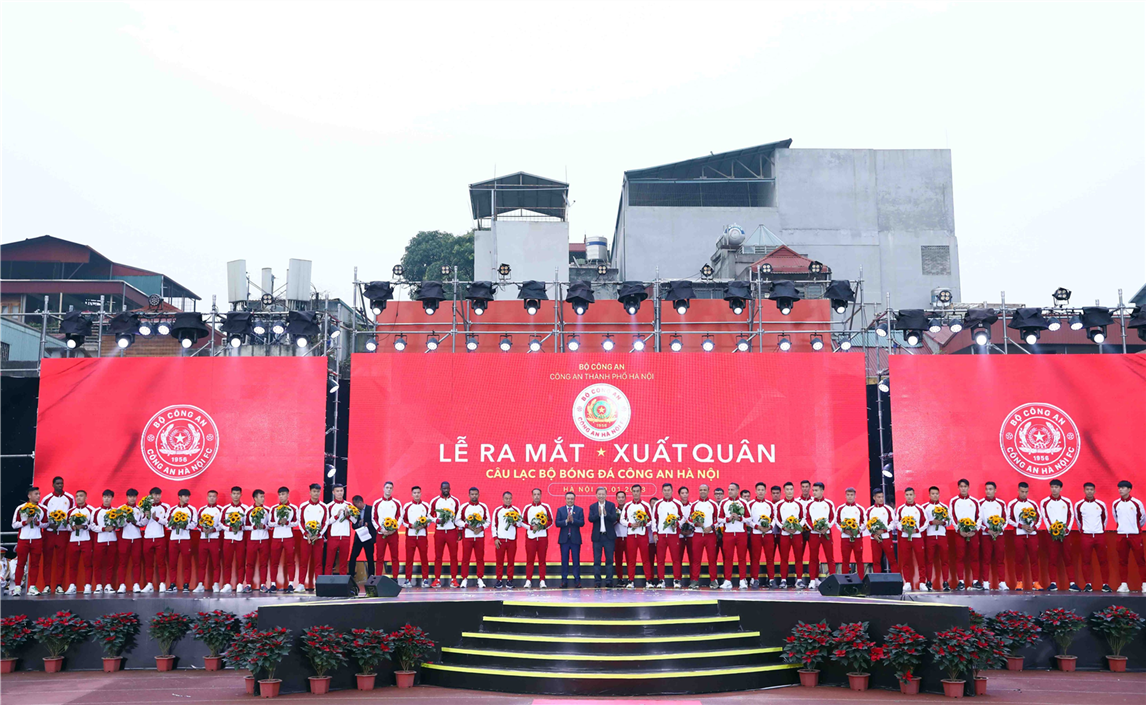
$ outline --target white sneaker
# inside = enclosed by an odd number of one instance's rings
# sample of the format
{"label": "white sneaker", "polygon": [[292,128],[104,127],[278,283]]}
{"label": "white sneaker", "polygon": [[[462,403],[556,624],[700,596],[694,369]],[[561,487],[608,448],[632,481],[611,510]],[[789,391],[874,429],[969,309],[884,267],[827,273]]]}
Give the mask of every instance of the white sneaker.
{"label": "white sneaker", "polygon": [[748,589],[748,584],[746,580],[740,580],[739,583],[739,589],[743,590]]}
{"label": "white sneaker", "polygon": [[[126,584],[121,583],[116,591],[117,594],[126,594]],[[136,584],[134,592],[138,591],[138,586]]]}
{"label": "white sneaker", "polygon": [[[36,596],[40,595],[40,591],[33,585],[29,586],[29,587],[27,592],[28,596]],[[45,590],[45,592],[50,592],[49,590]]]}
{"label": "white sneaker", "polygon": [[216,593],[220,591],[220,585],[218,582],[214,582],[212,586],[212,592]]}
{"label": "white sneaker", "polygon": [[732,588],[732,584],[730,580],[725,580],[721,585],[721,589],[727,590],[731,590]]}
{"label": "white sneaker", "polygon": [[926,583],[921,583],[919,587],[919,591],[924,592],[930,592],[931,588],[928,587]]}
{"label": "white sneaker", "polygon": [[539,584],[539,588],[542,589],[546,589],[547,587],[545,580],[541,580]]}
{"label": "white sneaker", "polygon": [[93,592],[91,584],[86,584],[83,592],[85,595],[89,595],[93,594]]}
{"label": "white sneaker", "polygon": [[229,583],[222,586],[221,590],[217,591],[221,594],[228,594],[232,592],[232,589]]}
{"label": "white sneaker", "polygon": [[1128,593],[1130,592],[1127,582],[1122,582],[1115,592],[1122,593]]}
{"label": "white sneaker", "polygon": [[[912,587],[911,583],[904,582],[903,592],[910,592],[912,591]],[[922,587],[921,585],[921,589],[922,591]]]}
{"label": "white sneaker", "polygon": [[205,593],[205,585],[201,582],[191,591],[194,593]]}
{"label": "white sneaker", "polygon": [[1009,591],[1010,588],[1008,586],[1005,582],[1000,582],[997,589],[1000,591]]}
{"label": "white sneaker", "polygon": [[102,594],[103,592],[103,586],[97,584],[94,589],[94,594]]}
{"label": "white sneaker", "polygon": [[820,582],[819,579],[812,579],[809,584],[810,589],[817,589]]}
{"label": "white sneaker", "polygon": [[[64,594],[65,592],[63,587],[58,585],[55,589],[55,593],[58,594]],[[50,588],[46,588],[44,592],[46,593],[51,591]]]}
{"label": "white sneaker", "polygon": [[480,588],[485,588],[486,586],[484,582],[481,578],[477,578],[477,587]]}
{"label": "white sneaker", "polygon": [[13,585],[10,590],[10,594],[13,596],[19,596],[21,593],[21,586],[17,585]]}
{"label": "white sneaker", "polygon": [[[76,594],[77,590],[76,585],[72,582],[64,593],[65,594],[72,595]],[[59,589],[57,587],[57,592]]]}
{"label": "white sneaker", "polygon": [[[302,582],[298,582],[295,586],[295,592],[305,592],[306,589],[304,584]],[[407,587],[413,587],[412,584],[408,584]]]}
{"label": "white sneaker", "polygon": [[167,587],[166,583],[162,582],[159,585],[159,592],[165,592],[167,591]]}
{"label": "white sneaker", "polygon": [[133,584],[132,592],[135,593],[142,593],[143,591],[138,583]]}
{"label": "white sneaker", "polygon": [[155,592],[154,588],[152,583],[148,583],[141,591],[142,593],[147,594]]}

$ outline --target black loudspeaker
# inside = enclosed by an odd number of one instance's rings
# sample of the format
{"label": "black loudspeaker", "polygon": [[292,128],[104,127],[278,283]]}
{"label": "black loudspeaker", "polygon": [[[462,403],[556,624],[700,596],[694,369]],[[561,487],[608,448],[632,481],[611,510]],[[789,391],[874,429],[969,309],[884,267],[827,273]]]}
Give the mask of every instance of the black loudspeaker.
{"label": "black loudspeaker", "polygon": [[870,573],[864,576],[862,584],[862,591],[863,595],[894,596],[902,596],[904,583],[901,573]]}
{"label": "black loudspeaker", "polygon": [[833,574],[820,581],[818,588],[821,595],[826,596],[859,596],[861,588],[861,580],[855,572],[848,574]]}
{"label": "black loudspeaker", "polygon": [[352,577],[348,575],[320,575],[315,577],[315,595],[319,597],[336,597],[341,598],[358,596],[358,590],[357,585]]}
{"label": "black loudspeaker", "polygon": [[376,575],[367,578],[364,588],[366,596],[371,597],[397,597],[403,589],[396,581],[386,576]]}

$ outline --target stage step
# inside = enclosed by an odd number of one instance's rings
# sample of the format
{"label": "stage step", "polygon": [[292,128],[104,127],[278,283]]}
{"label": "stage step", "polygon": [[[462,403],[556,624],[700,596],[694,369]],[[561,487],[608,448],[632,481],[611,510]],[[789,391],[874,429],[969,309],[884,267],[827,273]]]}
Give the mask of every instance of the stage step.
{"label": "stage step", "polygon": [[630,637],[565,635],[560,638],[542,639],[536,634],[493,633],[488,632],[462,632],[462,646],[467,647],[497,650],[532,651],[544,653],[587,653],[610,654],[672,653],[704,649],[739,649],[759,646],[759,632],[730,632],[726,633],[674,635],[670,637],[651,635]]}
{"label": "stage step", "polygon": [[595,651],[591,653],[548,653],[445,647],[442,652],[450,665],[487,668],[510,667],[520,670],[575,671],[580,672],[629,671],[639,667],[667,670],[689,670],[775,664],[780,663],[781,647],[768,648],[758,647],[739,649],[704,650],[671,653],[605,655]]}
{"label": "stage step", "polygon": [[610,619],[650,619],[719,616],[718,601],[714,599],[672,600],[674,599],[622,602],[554,601],[507,600],[503,602],[502,615],[520,617]]}
{"label": "stage step", "polygon": [[513,633],[547,635],[611,636],[642,636],[723,633],[738,631],[739,617],[710,616],[645,619],[598,619],[587,617],[549,618],[492,616],[483,619],[483,630],[492,633]]}

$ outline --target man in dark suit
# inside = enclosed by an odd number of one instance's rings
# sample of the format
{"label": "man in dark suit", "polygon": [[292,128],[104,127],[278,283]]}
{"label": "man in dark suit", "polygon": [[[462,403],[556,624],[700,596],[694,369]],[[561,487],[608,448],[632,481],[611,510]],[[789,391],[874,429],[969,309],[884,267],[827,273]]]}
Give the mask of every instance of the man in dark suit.
{"label": "man in dark suit", "polygon": [[560,546],[562,565],[562,579],[561,588],[568,588],[569,564],[572,560],[575,588],[581,588],[580,575],[580,566],[581,528],[585,523],[585,517],[584,510],[575,506],[575,493],[567,492],[565,496],[566,504],[558,509],[556,515],[554,524],[559,528],[558,542]]}
{"label": "man in dark suit", "polygon": [[613,566],[616,535],[615,526],[619,518],[617,506],[613,502],[607,501],[607,490],[603,487],[599,487],[596,492],[597,501],[590,506],[589,510],[595,579],[594,588],[602,588],[602,555],[604,559],[605,587],[613,588]]}
{"label": "man in dark suit", "polygon": [[[357,560],[360,551],[365,551],[367,566],[367,577],[373,576],[375,572],[375,558],[376,532],[371,515],[372,509],[371,505],[366,505],[361,495],[356,495],[352,498],[352,502],[359,510],[359,517],[352,523],[353,541],[349,561],[349,574],[355,577]],[[359,529],[363,527],[368,530],[369,539],[364,542],[361,538]]]}

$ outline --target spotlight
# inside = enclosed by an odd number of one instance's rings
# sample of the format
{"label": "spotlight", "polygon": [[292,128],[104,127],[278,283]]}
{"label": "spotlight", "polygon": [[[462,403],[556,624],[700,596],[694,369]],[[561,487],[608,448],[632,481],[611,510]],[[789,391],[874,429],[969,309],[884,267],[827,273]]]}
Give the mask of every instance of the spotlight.
{"label": "spotlight", "polygon": [[1105,342],[1106,337],[1104,328],[1099,327],[1095,328],[1089,329],[1087,333],[1087,337],[1097,344],[1101,344]]}
{"label": "spotlight", "polygon": [[170,335],[180,341],[180,345],[185,349],[189,348],[200,339],[209,335],[209,331],[202,319],[202,313],[184,312],[176,315],[170,327]]}
{"label": "spotlight", "polygon": [[442,265],[440,269],[441,275],[444,277],[448,277],[451,275],[452,271],[451,267],[448,265]]}
{"label": "spotlight", "polygon": [[918,345],[922,338],[923,330],[929,326],[929,322],[922,309],[903,309],[896,312],[895,329],[904,331],[905,340],[909,346]]}
{"label": "spotlight", "polygon": [[765,263],[761,265],[759,271],[762,273],[773,273],[773,267],[771,263]]}
{"label": "spotlight", "polygon": [[880,377],[877,387],[879,391],[886,393],[890,391],[889,379],[885,376]]}
{"label": "spotlight", "polygon": [[750,352],[750,342],[747,338],[741,337],[737,339],[736,346],[736,350],[740,352]]}
{"label": "spotlight", "polygon": [[165,336],[170,334],[170,324],[164,321],[158,323],[156,330],[159,335],[163,335]]}
{"label": "spotlight", "polygon": [[404,266],[401,264],[395,264],[392,269],[392,275],[396,278],[401,279],[404,275]]}
{"label": "spotlight", "polygon": [[569,351],[575,351],[579,350],[580,344],[579,338],[577,335],[573,335],[568,338],[566,346]]}
{"label": "spotlight", "polygon": [[1075,314],[1069,318],[1069,326],[1071,330],[1080,330],[1083,326],[1081,318],[1079,315]]}
{"label": "spotlight", "polygon": [[[499,343],[499,348],[504,352],[509,352],[512,346],[512,341],[510,336],[507,334],[502,336]],[[508,265],[501,265],[505,267],[508,269]]]}
{"label": "spotlight", "polygon": [[849,281],[843,280],[836,280],[831,281],[824,294],[824,298],[829,298],[832,309],[837,313],[845,313],[849,304],[855,300],[855,294]]}
{"label": "spotlight", "polygon": [[581,281],[575,281],[570,283],[565,301],[571,304],[576,315],[580,316],[585,314],[590,304],[595,302],[593,291],[589,282]]}
{"label": "spotlight", "polygon": [[736,280],[726,283],[724,290],[724,299],[729,305],[730,310],[736,315],[741,315],[746,307],[746,301],[751,298],[751,292],[750,283],[746,281]]}
{"label": "spotlight", "polygon": [[77,338],[70,336],[66,336],[66,347],[70,349],[75,349],[78,345],[82,345],[82,337]]}
{"label": "spotlight", "polygon": [[[285,331],[285,327],[283,323],[279,321],[275,321],[272,325],[272,332],[276,335],[282,335]],[[162,334],[162,325],[159,330]]]}
{"label": "spotlight", "polygon": [[[303,349],[307,347],[309,342],[306,336],[299,335],[295,337],[295,343],[298,348]],[[189,344],[185,344],[185,348],[189,346]]]}
{"label": "spotlight", "polygon": [[441,281],[424,281],[419,285],[415,294],[414,298],[422,303],[424,311],[426,315],[434,315],[441,303],[445,298],[443,287]]}
{"label": "spotlight", "polygon": [[480,316],[484,314],[494,297],[493,292],[493,286],[492,282],[486,281],[475,281],[470,284],[467,290],[466,296],[466,300],[470,301],[471,309],[474,314]]}
{"label": "spotlight", "polygon": [[341,334],[341,329],[340,327],[336,322],[334,330],[330,331],[329,336],[332,340],[337,339]]}
{"label": "spotlight", "polygon": [[505,278],[509,277],[511,273],[511,267],[507,264],[503,263],[499,265],[499,266],[497,271],[500,277]]}
{"label": "spotlight", "polygon": [[811,341],[811,346],[814,351],[821,351],[824,346],[824,342],[821,336],[812,336]]}
{"label": "spotlight", "polygon": [[328,393],[334,394],[339,388],[339,383],[336,377],[331,376],[327,379],[330,384],[328,391]]}
{"label": "spotlight", "polygon": [[241,346],[251,329],[251,313],[244,311],[234,311],[225,315],[225,319],[220,328],[223,333],[228,335],[228,343],[233,348],[237,348]]}
{"label": "spotlight", "polygon": [[686,313],[689,307],[689,300],[681,300],[673,303],[679,315],[683,315]]}
{"label": "spotlight", "polygon": [[426,347],[428,351],[436,351],[439,346],[439,341],[435,334],[431,333],[426,340]]}
{"label": "spotlight", "polygon": [[230,347],[234,348],[238,348],[242,345],[243,341],[243,337],[241,335],[231,334],[228,339]]}
{"label": "spotlight", "polygon": [[78,311],[70,311],[64,315],[59,328],[60,332],[65,334],[66,345],[70,349],[82,346],[86,337],[91,334],[92,322],[89,318],[83,315]]}
{"label": "spotlight", "polygon": [[702,340],[701,346],[703,351],[710,352],[714,350],[715,346],[714,341],[710,335],[705,335]]}
{"label": "spotlight", "polygon": [[882,322],[876,326],[875,331],[878,337],[886,337],[888,334],[888,329],[886,323]]}
{"label": "spotlight", "polygon": [[963,325],[961,321],[956,319],[950,322],[949,327],[952,333],[958,333],[963,329]]}
{"label": "spotlight", "polygon": [[772,282],[770,297],[775,300],[777,308],[782,315],[789,315],[795,302],[801,298],[792,282],[788,281]]}
{"label": "spotlight", "polygon": [[327,471],[326,478],[334,478],[336,473],[336,469],[334,465],[328,464],[326,467]]}
{"label": "spotlight", "polygon": [[1053,331],[1058,331],[1061,327],[1061,320],[1057,318],[1053,318],[1048,320],[1048,330]]}
{"label": "spotlight", "polygon": [[784,336],[779,339],[778,345],[780,350],[786,352],[790,350],[792,346],[792,344],[789,338]]}
{"label": "spotlight", "polygon": [[477,336],[473,335],[467,335],[465,341],[465,346],[468,351],[473,351],[477,350],[478,346],[478,340]]}
{"label": "spotlight", "polygon": [[1136,329],[1138,335],[1141,340],[1146,341],[1146,308],[1139,306],[1134,309],[1130,319],[1125,326],[1130,329]]}
{"label": "spotlight", "polygon": [[670,282],[668,292],[665,298],[672,301],[674,309],[681,315],[685,314],[690,306],[691,299],[694,298],[694,294],[691,282],[686,280],[678,280]]}
{"label": "spotlight", "polygon": [[974,340],[977,345],[984,346],[989,342],[990,337],[989,330],[981,328],[973,332]]}
{"label": "spotlight", "polygon": [[395,350],[400,352],[405,350],[407,346],[407,342],[405,334],[400,334],[395,337],[394,341],[393,346]]}
{"label": "spotlight", "polygon": [[1095,306],[1082,308],[1081,319],[1083,324],[1087,329],[1087,337],[1097,344],[1102,344],[1106,338],[1106,327],[1113,322],[1113,317],[1108,308]]}
{"label": "spotlight", "polygon": [[267,293],[263,293],[260,298],[260,303],[264,308],[272,306],[274,303],[274,298],[273,294]]}
{"label": "spotlight", "polygon": [[679,335],[675,335],[671,338],[670,345],[670,349],[674,352],[680,352],[683,347],[683,341]]}
{"label": "spotlight", "polygon": [[532,337],[529,342],[528,347],[530,352],[538,352],[542,349],[542,344],[540,338]]}
{"label": "spotlight", "polygon": [[1057,306],[1062,306],[1067,304],[1072,296],[1072,291],[1063,287],[1059,287],[1053,292],[1052,296],[1055,301]]}
{"label": "spotlight", "polygon": [[824,272],[825,266],[821,263],[817,261],[812,261],[808,267],[809,272],[815,274],[820,274]]}
{"label": "spotlight", "polygon": [[643,282],[628,281],[623,283],[619,291],[618,299],[629,315],[634,315],[638,312],[641,302],[648,298],[645,285]]}
{"label": "spotlight", "polygon": [[607,334],[602,341],[601,345],[604,351],[608,352],[613,350],[615,346],[615,343],[611,335]]}
{"label": "spotlight", "polygon": [[936,334],[942,331],[942,321],[937,318],[933,318],[929,320],[928,329],[932,334]]}
{"label": "spotlight", "polygon": [[149,323],[145,321],[141,321],[138,330],[139,335],[144,336],[148,336],[152,333],[152,329]]}
{"label": "spotlight", "polygon": [[380,314],[386,308],[387,302],[393,298],[392,286],[389,282],[373,281],[367,284],[363,290],[363,297],[369,300],[372,313],[376,316]]}
{"label": "spotlight", "polygon": [[367,352],[375,352],[377,349],[377,341],[375,337],[371,336],[372,337],[367,338],[364,346]]}
{"label": "spotlight", "polygon": [[123,349],[129,347],[134,341],[134,335],[125,333],[117,335],[117,344],[119,348]]}
{"label": "spotlight", "polygon": [[253,332],[257,335],[261,336],[266,333],[266,326],[264,322],[260,321],[256,321],[252,327]]}
{"label": "spotlight", "polygon": [[548,299],[544,282],[534,280],[530,280],[522,283],[519,287],[518,298],[523,300],[523,304],[524,308],[529,315],[535,315],[540,309],[541,301]]}
{"label": "spotlight", "polygon": [[310,338],[321,334],[321,330],[316,321],[316,311],[292,311],[288,312],[286,332],[294,341],[297,347],[304,348],[308,345]]}
{"label": "spotlight", "polygon": [[700,272],[703,278],[707,279],[711,279],[714,275],[714,271],[713,267],[709,263],[705,263],[701,268]]}
{"label": "spotlight", "polygon": [[843,352],[847,352],[852,348],[852,344],[850,339],[842,339],[839,343],[839,350]]}
{"label": "spotlight", "polygon": [[597,274],[602,277],[607,275],[608,271],[608,266],[605,264],[597,264]]}
{"label": "spotlight", "polygon": [[984,347],[990,340],[991,336],[990,329],[998,320],[998,315],[994,309],[969,309],[963,317],[963,326],[970,329],[976,344]]}
{"label": "spotlight", "polygon": [[1019,331],[1020,335],[1028,345],[1034,345],[1038,340],[1042,331],[1050,329],[1050,323],[1044,318],[1041,308],[1019,308],[1014,311],[1011,319],[1008,323],[1008,327]]}
{"label": "spotlight", "polygon": [[[633,351],[638,352],[644,352],[646,345],[645,340],[639,335],[635,335],[632,347]],[[1140,330],[1140,335],[1142,334],[1142,330]]]}

